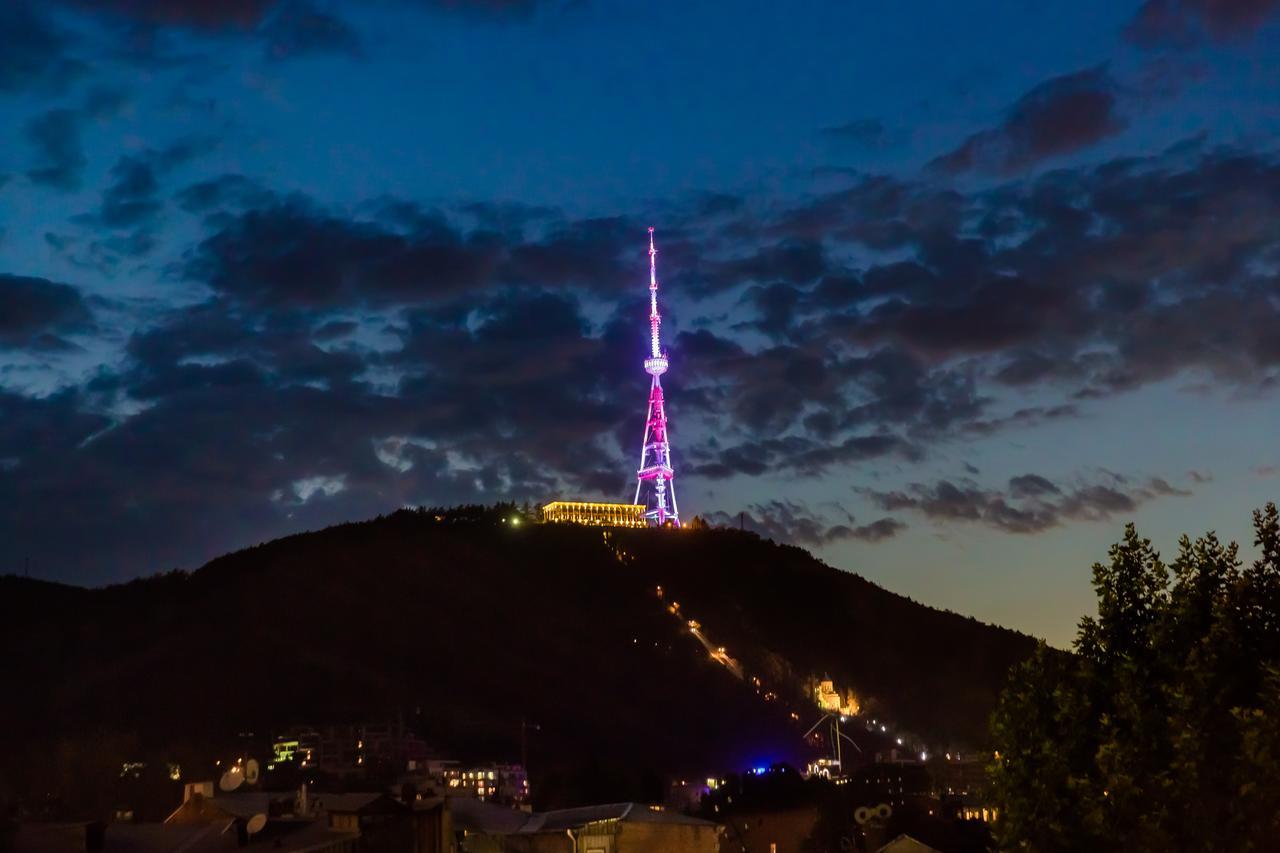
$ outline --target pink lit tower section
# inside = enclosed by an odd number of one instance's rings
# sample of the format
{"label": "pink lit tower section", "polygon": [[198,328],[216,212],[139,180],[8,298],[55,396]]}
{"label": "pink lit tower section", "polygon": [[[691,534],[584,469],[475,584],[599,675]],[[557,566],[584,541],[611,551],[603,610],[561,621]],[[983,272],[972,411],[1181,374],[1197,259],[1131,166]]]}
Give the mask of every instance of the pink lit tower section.
{"label": "pink lit tower section", "polygon": [[669,364],[667,356],[660,348],[660,317],[657,300],[656,251],[654,244],[654,227],[649,227],[650,284],[650,352],[644,363],[644,369],[652,378],[645,432],[634,503],[645,505],[645,516],[651,525],[662,526],[669,523],[678,527],[680,524],[674,489],[674,471],[671,461],[667,419],[660,377],[667,371]]}

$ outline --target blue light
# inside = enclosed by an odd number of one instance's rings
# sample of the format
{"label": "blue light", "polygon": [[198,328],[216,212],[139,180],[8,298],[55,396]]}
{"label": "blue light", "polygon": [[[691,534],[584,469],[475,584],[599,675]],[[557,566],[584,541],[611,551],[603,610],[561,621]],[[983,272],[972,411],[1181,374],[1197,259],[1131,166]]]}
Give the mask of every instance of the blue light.
{"label": "blue light", "polygon": [[767,767],[754,767],[751,772],[756,775],[762,775],[769,771]]}

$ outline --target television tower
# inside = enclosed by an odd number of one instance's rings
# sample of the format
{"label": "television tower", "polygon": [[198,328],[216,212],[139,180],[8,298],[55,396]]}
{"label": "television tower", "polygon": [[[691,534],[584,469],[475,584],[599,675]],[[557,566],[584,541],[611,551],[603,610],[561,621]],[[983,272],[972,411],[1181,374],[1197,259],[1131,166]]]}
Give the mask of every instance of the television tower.
{"label": "television tower", "polygon": [[669,364],[667,356],[660,348],[659,328],[661,323],[657,304],[656,249],[654,245],[654,227],[649,227],[650,284],[650,354],[644,361],[645,371],[652,377],[645,431],[634,503],[639,504],[644,490],[645,517],[651,525],[660,526],[670,523],[678,527],[680,523],[674,490],[674,470],[672,466],[664,400],[660,376],[667,371]]}

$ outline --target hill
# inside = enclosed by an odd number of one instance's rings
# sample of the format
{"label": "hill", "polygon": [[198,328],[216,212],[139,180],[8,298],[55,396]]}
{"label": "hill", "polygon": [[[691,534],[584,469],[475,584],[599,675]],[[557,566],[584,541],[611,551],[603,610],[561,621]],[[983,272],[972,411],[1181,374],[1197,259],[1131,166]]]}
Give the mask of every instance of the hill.
{"label": "hill", "polygon": [[[410,511],[281,539],[218,558],[194,573],[170,573],[103,589],[85,589],[11,577],[0,579],[0,631],[10,668],[2,722],[9,788],[20,793],[61,788],[128,753],[170,755],[198,767],[244,732],[268,732],[290,724],[405,717],[447,755],[518,759],[522,719],[539,725],[527,746],[539,806],[659,795],[665,776],[719,772],[777,760],[800,761],[812,752],[799,735],[820,716],[808,693],[816,676],[854,691],[867,711],[937,747],[982,747],[988,717],[1011,664],[1031,653],[1031,638],[911,601],[816,560],[805,551],[732,530],[610,530],[508,522],[515,508]],[[713,659],[686,625],[689,618],[743,668],[745,680]]]}

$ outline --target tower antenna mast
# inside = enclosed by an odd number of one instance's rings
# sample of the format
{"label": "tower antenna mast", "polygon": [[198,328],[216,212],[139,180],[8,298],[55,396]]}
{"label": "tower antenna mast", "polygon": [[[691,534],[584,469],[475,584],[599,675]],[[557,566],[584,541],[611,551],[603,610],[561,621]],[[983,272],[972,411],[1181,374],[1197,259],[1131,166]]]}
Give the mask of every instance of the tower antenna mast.
{"label": "tower antenna mast", "polygon": [[653,526],[663,526],[669,523],[678,527],[680,523],[674,488],[674,471],[671,460],[665,405],[660,377],[669,367],[668,355],[660,349],[660,318],[657,301],[656,248],[654,242],[654,227],[649,227],[650,291],[650,354],[644,361],[644,369],[651,377],[651,386],[640,466],[637,473],[637,485],[634,503],[640,504],[644,492],[645,516]]}

